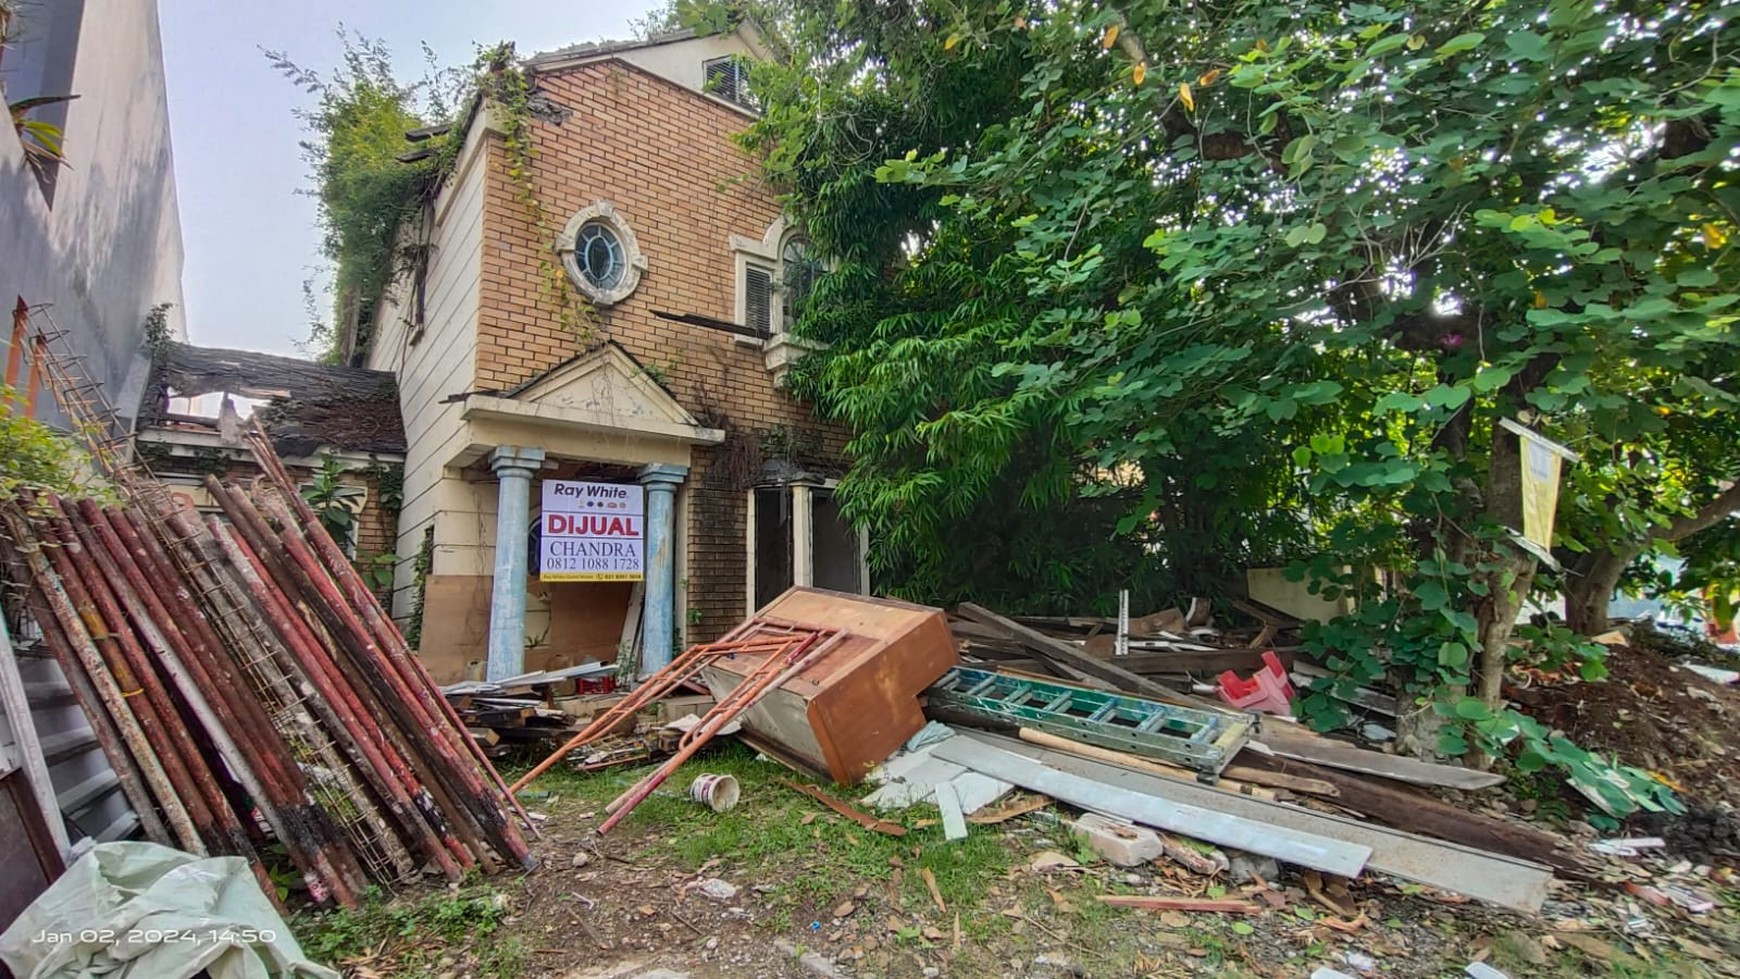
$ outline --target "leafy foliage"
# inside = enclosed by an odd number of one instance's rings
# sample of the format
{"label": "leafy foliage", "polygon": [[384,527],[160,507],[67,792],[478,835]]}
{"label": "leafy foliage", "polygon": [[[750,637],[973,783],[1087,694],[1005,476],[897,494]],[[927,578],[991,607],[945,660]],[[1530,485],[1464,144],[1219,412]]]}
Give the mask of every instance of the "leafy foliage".
{"label": "leafy foliage", "polygon": [[755,75],[765,115],[747,139],[833,263],[798,330],[831,346],[794,372],[799,391],[854,428],[853,469],[840,488],[848,511],[876,531],[880,566],[916,597],[1042,593],[1050,602],[1086,605],[1132,576],[1190,588],[1254,563],[1285,562],[1321,589],[1353,591],[1362,611],[1311,638],[1351,681],[1386,673],[1412,696],[1449,702],[1473,686],[1494,707],[1506,658],[1541,655],[1542,645],[1512,643],[1512,625],[1535,582],[1536,558],[1519,545],[1521,453],[1499,420],[1519,418],[1590,460],[1564,485],[1567,549],[1633,549],[1661,519],[1701,507],[1740,461],[1699,447],[1736,438],[1733,237],[1740,199],[1728,176],[1740,126],[1736,28],[1709,4],[1661,4],[1645,18],[1626,6],[1559,0],[1541,6],[1240,2],[1188,10],[1153,0],[1111,6],[1003,1],[863,7],[799,2],[788,28],[800,57]]}
{"label": "leafy foliage", "polygon": [[344,467],[335,455],[327,454],[322,459],[320,468],[302,488],[302,495],[313,510],[322,527],[334,540],[341,543],[352,539],[356,521],[352,505],[355,489],[343,481]]}
{"label": "leafy foliage", "polygon": [[13,388],[0,383],[0,500],[13,500],[25,493],[44,491],[75,498],[102,494],[103,488],[88,465],[88,460],[72,438],[21,412],[22,398]]}
{"label": "leafy foliage", "polygon": [[[301,145],[311,176],[324,235],[323,251],[332,268],[333,322],[315,322],[312,340],[327,361],[336,360],[347,296],[354,296],[356,320],[365,330],[383,293],[411,255],[401,251],[399,231],[415,215],[451,165],[459,146],[438,135],[440,151],[410,163],[397,159],[411,147],[404,137],[412,130],[452,121],[465,91],[466,73],[437,66],[432,51],[424,50],[427,68],[423,77],[407,84],[396,79],[389,50],[378,40],[340,30],[344,50],[339,66],[327,75],[298,65],[282,52],[264,52],[275,68],[317,100],[314,107],[296,112],[308,136]],[[366,336],[359,338],[359,349],[366,347]]]}
{"label": "leafy foliage", "polygon": [[27,162],[39,179],[45,178],[51,165],[64,160],[63,142],[64,134],[60,127],[46,120],[30,118],[30,113],[37,109],[71,101],[80,97],[75,94],[27,98],[8,104],[10,120],[20,141]]}

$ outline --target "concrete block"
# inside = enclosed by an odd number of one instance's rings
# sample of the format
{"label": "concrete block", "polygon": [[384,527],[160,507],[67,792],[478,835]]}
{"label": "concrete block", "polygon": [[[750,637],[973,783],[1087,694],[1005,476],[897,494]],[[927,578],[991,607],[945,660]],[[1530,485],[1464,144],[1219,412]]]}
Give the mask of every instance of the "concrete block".
{"label": "concrete block", "polygon": [[1122,867],[1134,867],[1150,862],[1163,854],[1164,848],[1161,838],[1153,830],[1117,820],[1094,813],[1087,813],[1072,823],[1073,830],[1083,837],[1091,848],[1114,865]]}

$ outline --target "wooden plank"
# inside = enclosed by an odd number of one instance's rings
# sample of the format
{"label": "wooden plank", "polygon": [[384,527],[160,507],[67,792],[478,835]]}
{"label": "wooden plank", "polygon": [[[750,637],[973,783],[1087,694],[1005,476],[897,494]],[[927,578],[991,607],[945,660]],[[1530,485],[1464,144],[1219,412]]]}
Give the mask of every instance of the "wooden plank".
{"label": "wooden plank", "polygon": [[1217,648],[1210,651],[1166,650],[1142,650],[1135,648],[1128,654],[1111,661],[1128,671],[1146,676],[1175,673],[1217,674],[1227,669],[1243,673],[1263,668],[1262,654],[1273,650],[1286,668],[1292,668],[1296,660],[1296,650],[1270,647]]}
{"label": "wooden plank", "polygon": [[1256,914],[1261,910],[1258,905],[1248,901],[1200,899],[1181,897],[1130,895],[1099,895],[1097,899],[1108,906],[1156,910],[1173,910],[1191,912],[1222,912]]}
{"label": "wooden plank", "polygon": [[[1021,740],[1077,755],[1152,773],[1163,777],[1193,782],[1198,781],[1198,773],[1183,767],[1121,751],[1084,743],[1044,731],[1022,727],[1018,733]],[[1275,796],[1272,791],[1256,788],[1222,777],[1213,784],[1224,790],[1273,800]]]}
{"label": "wooden plank", "polygon": [[[1355,687],[1345,696],[1331,686],[1325,690],[1331,697],[1393,718],[1398,715],[1398,705],[1395,697],[1362,687]],[[1310,679],[1333,677],[1331,671],[1304,661],[1283,662],[1293,675],[1295,686],[1302,690]]]}
{"label": "wooden plank", "polygon": [[[1137,791],[1056,768],[1004,748],[1005,740],[958,734],[936,746],[934,756],[1091,811],[1265,855],[1294,864],[1348,877],[1357,876],[1371,855],[1370,847],[1262,823],[1211,809],[1174,802],[1152,792]],[[1152,776],[1144,776],[1149,782],[1168,785],[1183,784]],[[1074,759],[1086,765],[1100,764],[1082,759]]]}
{"label": "wooden plank", "polygon": [[1301,762],[1247,753],[1241,757],[1250,765],[1285,774],[1311,778],[1333,784],[1339,793],[1338,803],[1379,822],[1461,844],[1551,866],[1566,876],[1587,878],[1591,869],[1581,855],[1561,848],[1557,838],[1534,828],[1461,809],[1406,787]]}
{"label": "wooden plank", "polygon": [[1179,693],[1152,680],[1095,657],[1065,642],[1054,639],[972,603],[963,603],[958,610],[960,614],[970,619],[1003,631],[1007,636],[1020,642],[1042,658],[1052,662],[1072,672],[1082,673],[1110,683],[1122,690],[1145,695],[1162,702],[1208,710],[1222,711],[1225,707],[1193,696]]}
{"label": "wooden plank", "polygon": [[[1553,868],[1534,861],[1455,842],[1446,842],[1360,820],[1321,813],[1288,804],[1266,802],[1201,785],[1159,778],[1145,773],[1052,751],[1024,742],[976,733],[958,735],[943,744],[968,739],[1001,747],[1028,767],[1044,766],[1148,796],[1238,816],[1273,830],[1290,829],[1369,847],[1371,855],[1366,868],[1522,911],[1535,912],[1545,899]],[[1336,777],[1344,805],[1361,806],[1348,789],[1362,779],[1285,761],[1289,772],[1325,778]],[[1500,822],[1439,803],[1457,822]],[[1425,822],[1405,814],[1398,822],[1424,830]],[[1399,787],[1390,790],[1412,799],[1415,794]],[[1515,827],[1538,837],[1538,831]]]}
{"label": "wooden plank", "polygon": [[1272,626],[1276,628],[1297,628],[1303,621],[1290,614],[1253,599],[1243,598],[1234,598],[1230,603],[1233,607],[1253,617],[1266,626]]}
{"label": "wooden plank", "polygon": [[811,797],[836,812],[856,822],[867,829],[897,837],[905,836],[908,830],[904,825],[877,818],[827,794],[814,785],[798,783],[784,778],[778,780],[782,785]]}
{"label": "wooden plank", "polygon": [[1474,790],[1492,787],[1505,781],[1501,775],[1452,766],[1435,764],[1401,756],[1388,755],[1343,744],[1300,731],[1269,726],[1250,743],[1251,750],[1324,766],[1426,786]]}
{"label": "wooden plank", "polygon": [[1275,772],[1239,765],[1231,765],[1222,772],[1223,776],[1239,781],[1289,790],[1305,794],[1334,798],[1339,796],[1340,790],[1332,783],[1324,780]]}

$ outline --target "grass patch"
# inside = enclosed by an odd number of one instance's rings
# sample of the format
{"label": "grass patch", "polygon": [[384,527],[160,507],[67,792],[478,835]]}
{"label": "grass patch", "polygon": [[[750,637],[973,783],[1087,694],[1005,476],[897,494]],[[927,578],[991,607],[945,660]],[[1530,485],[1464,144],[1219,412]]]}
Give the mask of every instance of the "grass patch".
{"label": "grass patch", "polygon": [[469,883],[456,889],[415,899],[388,900],[372,888],[361,907],[295,915],[290,923],[306,955],[313,961],[335,964],[371,956],[409,974],[433,974],[444,959],[452,958],[452,966],[484,979],[508,979],[522,975],[529,953],[523,941],[500,930],[512,907],[509,894],[486,883]]}
{"label": "grass patch", "polygon": [[[655,834],[660,838],[641,852],[674,861],[690,871],[715,858],[722,861],[720,871],[741,877],[740,885],[773,884],[775,899],[793,908],[793,921],[802,916],[797,910],[824,911],[823,905],[843,900],[860,884],[883,885],[892,877],[897,861],[903,866],[902,907],[934,907],[920,870],[930,869],[950,910],[973,911],[983,902],[988,881],[1002,874],[1012,858],[999,833],[978,830],[962,841],[945,842],[940,824],[917,828],[913,824],[936,813],[923,806],[883,816],[909,826],[905,838],[870,831],[828,810],[814,800],[779,783],[781,779],[809,781],[777,763],[757,759],[757,753],[736,741],[719,743],[680,768],[613,832],[621,834]],[[556,768],[539,779],[534,788],[551,793],[551,814],[598,810],[647,772],[645,766],[588,773]],[[730,774],[738,780],[742,796],[735,809],[719,814],[687,799],[688,785],[701,773]],[[826,790],[854,806],[861,792],[824,786]]]}

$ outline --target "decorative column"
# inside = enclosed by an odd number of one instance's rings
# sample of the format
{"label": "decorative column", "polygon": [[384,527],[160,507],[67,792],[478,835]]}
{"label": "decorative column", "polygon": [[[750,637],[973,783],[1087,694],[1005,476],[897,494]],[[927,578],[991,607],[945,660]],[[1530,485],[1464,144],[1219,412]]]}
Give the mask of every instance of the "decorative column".
{"label": "decorative column", "polygon": [[650,675],[670,663],[675,639],[674,618],[675,553],[674,503],[676,490],[689,472],[685,465],[653,464],[642,468],[639,479],[646,489],[644,600],[642,624],[641,676]]}
{"label": "decorative column", "polygon": [[490,627],[485,678],[492,682],[523,673],[526,606],[527,602],[529,497],[532,476],[540,469],[545,457],[543,448],[497,446],[490,455],[491,465],[499,481]]}

